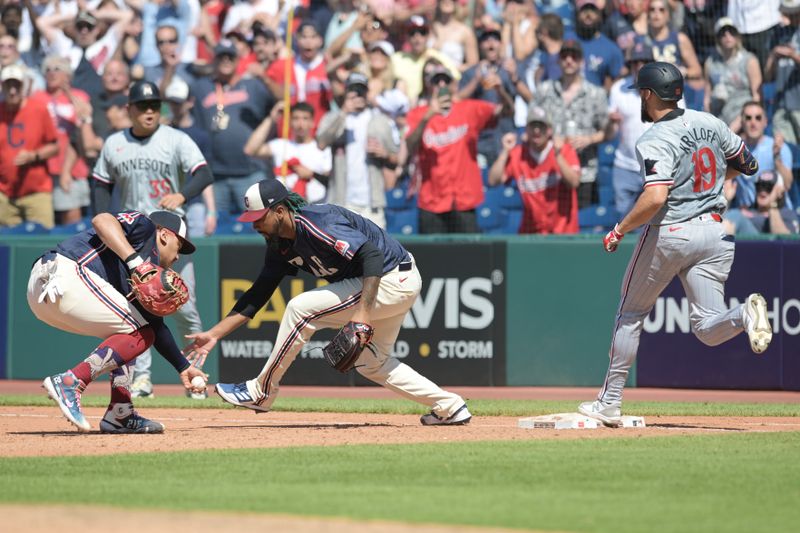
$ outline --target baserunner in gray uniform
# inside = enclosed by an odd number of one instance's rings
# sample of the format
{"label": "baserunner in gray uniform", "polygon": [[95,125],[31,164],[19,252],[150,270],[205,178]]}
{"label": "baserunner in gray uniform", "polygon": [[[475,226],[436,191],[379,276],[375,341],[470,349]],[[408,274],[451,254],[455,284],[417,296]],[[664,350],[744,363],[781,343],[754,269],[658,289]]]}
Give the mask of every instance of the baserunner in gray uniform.
{"label": "baserunner in gray uniform", "polygon": [[645,188],[630,213],[604,237],[604,247],[607,252],[615,251],[624,234],[646,224],[624,276],[610,353],[610,362],[605,381],[596,401],[583,403],[578,407],[581,413],[611,426],[620,425],[623,389],[630,368],[636,357],[643,323],[661,293],[675,276],[679,276],[690,304],[691,329],[700,341],[711,346],[718,345],[747,330],[753,352],[761,353],[769,346],[772,336],[765,300],[760,294],[750,294],[744,303],[728,310],[724,302],[724,286],[734,258],[734,241],[723,230],[721,214],[726,206],[722,192],[723,182],[739,173],[754,175],[759,166],[741,140],[721,120],[707,113],[678,109],[677,103],[682,97],[684,79],[674,64],[655,62],[642,67],[633,86],[641,92],[642,120],[655,123],[637,142],[636,149]]}
{"label": "baserunner in gray uniform", "polygon": [[[134,210],[147,214],[160,209],[170,210],[183,217],[185,213],[182,208],[187,201],[200,194],[214,179],[201,151],[188,135],[169,126],[160,124],[161,95],[155,83],[143,80],[133,84],[129,90],[128,110],[133,126],[129,129],[112,134],[105,142],[93,172],[95,183],[93,194],[93,206],[96,214],[110,210],[112,189],[119,188],[119,209]],[[173,268],[181,274],[189,289],[190,299],[174,316],[181,336],[203,330],[196,304],[194,271],[192,261],[182,255]],[[133,397],[149,396],[153,393],[150,379],[151,353],[149,349],[136,358],[132,389]],[[191,396],[198,398],[207,396],[198,393]]]}

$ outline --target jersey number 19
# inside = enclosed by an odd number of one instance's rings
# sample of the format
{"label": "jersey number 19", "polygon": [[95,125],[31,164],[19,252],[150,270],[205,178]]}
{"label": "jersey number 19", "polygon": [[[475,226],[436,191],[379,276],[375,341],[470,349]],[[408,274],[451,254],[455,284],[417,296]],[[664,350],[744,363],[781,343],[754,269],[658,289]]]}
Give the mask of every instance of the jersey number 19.
{"label": "jersey number 19", "polygon": [[698,192],[710,190],[714,187],[717,174],[716,161],[712,150],[708,147],[704,147],[692,154],[692,162],[694,166],[694,182],[693,191]]}

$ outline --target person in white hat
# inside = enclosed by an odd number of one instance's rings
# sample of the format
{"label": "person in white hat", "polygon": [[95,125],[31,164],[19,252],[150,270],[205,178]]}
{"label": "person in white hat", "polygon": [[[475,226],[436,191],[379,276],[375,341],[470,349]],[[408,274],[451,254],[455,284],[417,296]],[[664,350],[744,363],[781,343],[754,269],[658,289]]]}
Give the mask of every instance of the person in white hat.
{"label": "person in white hat", "polygon": [[26,221],[36,222],[48,228],[54,226],[54,218],[52,198],[52,180],[47,170],[46,161],[57,153],[56,130],[46,106],[40,103],[26,99],[23,93],[25,71],[18,65],[14,64],[4,67],[0,73],[4,101],[0,103],[0,226],[13,226]]}

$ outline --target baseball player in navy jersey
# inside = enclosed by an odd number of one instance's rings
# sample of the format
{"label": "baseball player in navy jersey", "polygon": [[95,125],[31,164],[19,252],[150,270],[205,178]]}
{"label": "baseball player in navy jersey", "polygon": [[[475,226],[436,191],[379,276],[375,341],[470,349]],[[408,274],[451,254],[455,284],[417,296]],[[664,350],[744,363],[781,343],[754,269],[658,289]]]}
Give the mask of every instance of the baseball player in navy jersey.
{"label": "baseball player in navy jersey", "polygon": [[724,286],[734,258],[734,241],[724,233],[721,214],[726,206],[723,194],[723,182],[741,173],[752,175],[758,171],[758,164],[744,144],[722,121],[708,113],[679,109],[676,104],[682,97],[684,82],[680,71],[671,63],[655,62],[642,67],[633,87],[640,91],[643,121],[655,123],[635,144],[644,184],[643,191],[633,208],[604,238],[605,251],[614,252],[625,233],[645,225],[624,277],[610,353],[610,363],[604,384],[596,400],[579,405],[579,412],[611,426],[620,425],[623,388],[630,368],[636,357],[643,323],[661,293],[676,275],[680,278],[690,304],[690,319],[693,332],[701,342],[711,346],[719,345],[746,330],[753,352],[764,353],[772,338],[765,300],[760,294],[750,294],[744,303],[727,310],[724,300]]}
{"label": "baseball player in navy jersey", "polygon": [[141,416],[134,410],[130,392],[130,366],[133,360],[152,344],[178,372],[186,390],[192,390],[191,379],[205,374],[186,360],[161,317],[150,314],[131,295],[130,272],[146,261],[168,269],[182,254],[191,254],[196,247],[186,239],[186,224],[175,214],[165,211],[151,213],[149,218],[137,211],[124,211],[115,216],[107,213],[96,215],[92,221],[93,227],[66,240],[44,254],[34,263],[27,288],[27,297],[30,308],[39,320],[64,331],[105,339],[85,360],[68,371],[45,378],[43,386],[67,419],[81,431],[88,431],[92,428],[81,410],[81,394],[89,383],[107,372],[111,374],[111,397],[109,406],[99,425],[101,433],[162,433],[164,425]]}
{"label": "baseball player in navy jersey", "polygon": [[[120,210],[136,210],[147,214],[159,209],[168,209],[184,217],[183,204],[200,194],[214,179],[201,151],[190,137],[181,131],[160,123],[161,98],[158,87],[149,81],[138,81],[132,85],[129,94],[128,110],[133,126],[129,129],[114,133],[106,141],[93,171],[95,181],[94,196],[95,213],[107,212],[110,207],[113,188],[120,188]],[[174,266],[189,287],[190,299],[176,314],[175,319],[181,335],[202,331],[202,325],[195,300],[195,278],[193,264],[187,257]],[[152,395],[152,383],[150,379],[151,354],[149,349],[136,359],[133,387],[134,397]],[[204,392],[192,396],[201,399],[207,396]]]}
{"label": "baseball player in navy jersey", "polygon": [[203,360],[219,340],[248,321],[265,305],[285,275],[296,275],[299,268],[331,283],[325,286],[308,291],[290,300],[280,325],[274,348],[260,374],[253,379],[237,384],[216,384],[217,392],[226,402],[260,412],[268,412],[278,393],[280,380],[301,349],[319,328],[340,328],[350,320],[374,326],[374,336],[356,363],[357,371],[369,379],[409,399],[427,405],[432,411],[420,418],[423,425],[455,425],[469,423],[471,415],[463,399],[457,395],[446,391],[390,355],[404,318],[421,290],[421,279],[413,258],[397,241],[372,222],[344,208],[330,204],[308,205],[295,193],[289,193],[277,180],[269,179],[253,185],[246,191],[245,202],[247,209],[238,220],[253,223],[253,227],[267,239],[268,245],[263,268],[253,285],[243,294],[226,318],[206,332],[189,335],[195,341],[187,349],[187,355]]}

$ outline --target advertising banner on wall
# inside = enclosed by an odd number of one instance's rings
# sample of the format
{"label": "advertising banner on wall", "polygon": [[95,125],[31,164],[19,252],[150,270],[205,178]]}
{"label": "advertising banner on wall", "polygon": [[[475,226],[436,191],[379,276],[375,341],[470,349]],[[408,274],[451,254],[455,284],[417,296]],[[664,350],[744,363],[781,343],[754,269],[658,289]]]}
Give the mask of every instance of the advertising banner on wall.
{"label": "advertising banner on wall", "polygon": [[[412,243],[405,246],[412,253],[423,280],[423,289],[404,322],[392,354],[439,385],[505,385],[506,291],[505,242],[440,243]],[[290,298],[326,283],[301,271],[297,277],[285,278],[267,305],[250,322],[219,342],[219,372],[221,382],[236,382],[255,377],[263,367],[273,348],[281,318]],[[261,268],[265,251],[264,245],[238,244],[222,245],[220,252],[220,292],[221,316],[225,316],[240,296],[252,283]],[[343,375],[330,368],[323,358],[322,349],[336,332],[329,329],[317,331],[300,353],[282,380],[282,384],[303,385],[341,385],[370,383],[355,372]]]}
{"label": "advertising banner on wall", "polygon": [[751,351],[746,332],[716,347],[705,346],[691,332],[690,307],[683,288],[676,278],[660,297],[644,324],[637,364],[637,386],[653,387],[721,388],[730,389],[775,389],[800,390],[800,278],[797,274],[800,263],[800,242],[775,242],[737,242],[733,267],[725,287],[725,303],[729,308],[741,304],[751,292],[759,292],[765,297],[774,334],[772,344],[764,354],[756,355]]}

